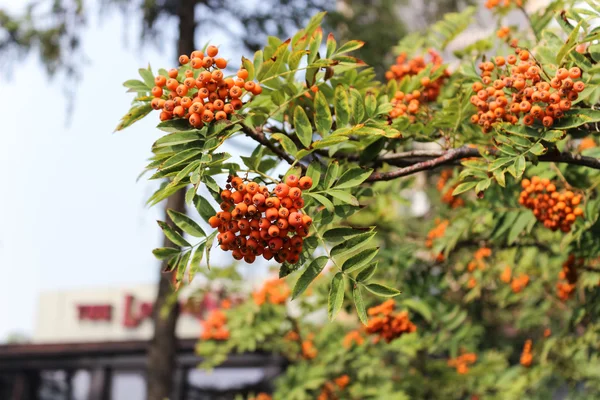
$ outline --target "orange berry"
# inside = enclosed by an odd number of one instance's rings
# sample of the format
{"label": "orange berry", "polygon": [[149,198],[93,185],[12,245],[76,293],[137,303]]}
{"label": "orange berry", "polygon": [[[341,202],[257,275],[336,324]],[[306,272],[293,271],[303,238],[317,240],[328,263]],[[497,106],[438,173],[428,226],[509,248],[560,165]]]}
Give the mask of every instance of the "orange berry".
{"label": "orange berry", "polygon": [[206,54],[210,57],[215,57],[218,53],[219,50],[218,49],[216,46],[211,45],[209,46],[208,46],[206,50]]}
{"label": "orange berry", "polygon": [[179,55],[179,60],[180,64],[184,65],[188,63],[190,60],[188,56],[186,55],[181,55],[180,57]]}
{"label": "orange berry", "polygon": [[215,58],[215,63],[218,68],[223,69],[227,67],[227,61],[223,58],[217,58],[216,60]]}
{"label": "orange berry", "polygon": [[151,92],[153,96],[157,98],[162,96],[163,94],[163,90],[161,87],[157,86],[153,87]]}
{"label": "orange berry", "polygon": [[177,116],[178,117],[183,117],[185,114],[185,109],[181,106],[176,106],[173,110],[173,115]]}
{"label": "orange berry", "polygon": [[168,72],[169,77],[173,79],[177,78],[178,74],[178,70],[174,68],[172,70],[171,68]]}
{"label": "orange berry", "polygon": [[258,95],[262,93],[263,90],[261,86],[257,83],[252,90],[252,92],[254,95]]}
{"label": "orange berry", "polygon": [[254,82],[250,81],[246,82],[245,81],[244,87],[247,91],[252,92],[254,89],[256,85]]}
{"label": "orange berry", "polygon": [[172,114],[166,111],[162,111],[159,117],[161,121],[166,121],[172,119]]}
{"label": "orange berry", "polygon": [[572,79],[576,79],[580,77],[581,76],[581,72],[580,68],[576,67],[574,67],[569,70],[569,75]]}
{"label": "orange berry", "polygon": [[227,119],[227,113],[221,110],[216,113],[215,114],[215,120],[219,121],[222,120]]}
{"label": "orange berry", "polygon": [[279,196],[280,200],[282,198],[287,197],[288,193],[289,193],[290,189],[288,185],[284,183],[280,183],[275,187],[274,191],[278,198]]}
{"label": "orange berry", "polygon": [[166,85],[166,81],[167,81],[166,77],[162,76],[163,75],[159,75],[155,77],[155,85],[162,88],[163,87]]}
{"label": "orange berry", "polygon": [[189,118],[189,121],[191,125],[195,127],[199,127],[203,124],[201,116],[197,113],[192,113]]}
{"label": "orange berry", "polygon": [[245,69],[240,69],[237,73],[237,77],[243,80],[249,79],[248,78],[249,74],[247,70]]}
{"label": "orange berry", "polygon": [[205,109],[202,115],[202,119],[205,123],[209,123],[210,122],[214,119],[214,115],[212,111]]}
{"label": "orange berry", "polygon": [[166,81],[166,86],[169,90],[174,91],[176,90],[179,85],[179,82],[175,79],[171,78]]}
{"label": "orange berry", "polygon": [[289,175],[286,180],[286,184],[290,187],[297,187],[299,182],[299,180],[297,176],[292,174],[293,175]]}
{"label": "orange berry", "polygon": [[303,190],[307,190],[311,188],[313,184],[312,178],[308,177],[309,176],[305,176],[301,178],[300,177],[298,184],[299,187]]}

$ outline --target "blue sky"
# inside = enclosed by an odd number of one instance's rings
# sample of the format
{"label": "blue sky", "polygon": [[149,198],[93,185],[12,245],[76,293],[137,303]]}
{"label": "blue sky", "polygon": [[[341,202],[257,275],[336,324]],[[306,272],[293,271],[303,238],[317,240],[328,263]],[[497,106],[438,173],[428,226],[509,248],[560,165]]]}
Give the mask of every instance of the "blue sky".
{"label": "blue sky", "polygon": [[[122,286],[156,281],[158,265],[150,251],[162,241],[156,222],[162,215],[162,207],[147,208],[145,202],[157,184],[136,179],[150,153],[150,145],[161,135],[155,128],[158,117],[154,114],[121,133],[112,133],[119,119],[129,109],[131,97],[120,84],[137,76],[137,69],[150,63],[157,68],[173,66],[175,42],[175,24],[164,31],[162,52],[151,46],[141,47],[138,42],[139,29],[136,18],[130,16],[127,20],[116,11],[99,20],[92,11],[82,45],[89,61],[83,69],[83,80],[77,83],[74,111],[67,117],[67,100],[63,93],[64,79],[49,80],[37,57],[32,55],[15,63],[11,74],[0,73],[0,106],[3,118],[0,149],[0,273],[0,341],[13,331],[32,335],[38,295],[42,291],[89,287]],[[216,35],[197,38],[199,44],[208,41],[221,44],[222,51],[229,53],[226,41]],[[13,0],[0,0],[0,8],[16,9]]]}

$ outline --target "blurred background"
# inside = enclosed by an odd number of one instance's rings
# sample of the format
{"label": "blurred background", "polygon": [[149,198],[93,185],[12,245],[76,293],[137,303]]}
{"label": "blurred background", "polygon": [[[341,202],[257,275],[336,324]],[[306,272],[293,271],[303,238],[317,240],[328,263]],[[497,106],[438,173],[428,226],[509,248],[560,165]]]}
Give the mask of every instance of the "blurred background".
{"label": "blurred background", "polygon": [[[0,106],[4,121],[0,149],[0,273],[0,341],[6,344],[0,352],[0,399],[145,399],[144,366],[148,340],[153,337],[152,310],[158,291],[160,265],[150,252],[164,240],[154,221],[164,218],[164,204],[149,208],[144,204],[159,183],[137,178],[149,156],[151,143],[159,137],[153,118],[144,119],[123,133],[112,133],[118,121],[128,108],[131,100],[121,83],[136,76],[137,69],[151,64],[154,68],[175,66],[179,50],[216,43],[235,69],[242,54],[249,57],[266,42],[267,36],[289,37],[317,11],[328,11],[324,26],[339,39],[362,39],[368,44],[357,54],[382,76],[395,57],[393,46],[409,32],[419,32],[448,12],[459,11],[475,1],[447,0],[248,0],[0,0]],[[181,318],[175,317],[178,338],[182,340],[177,357],[189,357],[176,377],[176,398],[231,398],[231,381],[242,386],[258,385],[282,367],[277,359],[238,359],[210,377],[194,369],[193,344],[200,334],[199,317],[218,302],[220,289],[198,278],[195,286],[204,288],[201,296],[186,301],[192,289],[182,294]],[[462,34],[460,40],[471,42],[496,30],[487,11],[480,11],[479,25]],[[267,276],[268,268],[259,266],[242,272],[249,289]],[[225,149],[235,155],[251,148],[240,140]],[[227,266],[233,262],[229,255],[215,251],[215,264]],[[528,7],[540,7],[544,1],[529,1]],[[515,13],[508,21],[517,24],[521,16]],[[444,58],[451,60],[451,47]]]}

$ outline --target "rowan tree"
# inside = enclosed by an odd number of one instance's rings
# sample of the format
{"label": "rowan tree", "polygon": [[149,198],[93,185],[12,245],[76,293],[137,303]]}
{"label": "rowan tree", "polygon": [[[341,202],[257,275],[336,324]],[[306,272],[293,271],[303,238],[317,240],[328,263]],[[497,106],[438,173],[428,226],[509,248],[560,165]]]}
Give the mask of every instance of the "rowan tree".
{"label": "rowan tree", "polygon": [[[262,350],[279,353],[292,361],[271,394],[256,394],[256,399],[311,399],[420,398],[493,399],[548,398],[565,390],[571,398],[595,398],[600,396],[598,347],[600,296],[600,164],[598,143],[600,115],[600,8],[593,2],[561,1],[528,16],[529,27],[503,26],[502,18],[510,8],[525,11],[521,2],[488,1],[486,5],[497,17],[497,31],[453,53],[458,62],[447,65],[441,55],[450,43],[474,21],[475,8],[447,15],[422,35],[399,41],[396,60],[381,83],[371,68],[351,53],[370,44],[355,40],[337,44],[333,34],[324,39],[320,24],[324,15],[318,13],[305,28],[286,41],[273,37],[251,58],[224,55],[213,45],[182,56],[178,69],[140,69],[141,79],[124,83],[137,97],[117,129],[123,129],[145,116],[156,118],[165,135],[155,142],[148,170],[163,183],[148,201],[155,205],[182,188],[199,215],[168,214],[184,236],[162,221],[158,225],[177,247],[153,250],[176,274],[176,288],[204,272],[214,251],[228,251],[244,270],[262,257],[277,267],[278,276],[242,299],[225,299],[220,310],[207,318],[198,349],[208,367],[220,364],[229,353]],[[257,146],[236,161],[221,148],[235,136]],[[410,206],[426,195],[429,211],[417,212]]]}

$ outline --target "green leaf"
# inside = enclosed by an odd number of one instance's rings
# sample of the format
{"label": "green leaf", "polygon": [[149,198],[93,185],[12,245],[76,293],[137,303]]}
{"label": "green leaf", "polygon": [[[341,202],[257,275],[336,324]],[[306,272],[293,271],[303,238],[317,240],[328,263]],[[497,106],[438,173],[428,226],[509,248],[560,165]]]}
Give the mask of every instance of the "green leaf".
{"label": "green leaf", "polygon": [[327,263],[329,258],[325,256],[321,256],[313,260],[308,266],[302,274],[294,286],[292,295],[292,299],[295,299],[305,291],[313,280],[319,275]]}
{"label": "green leaf", "polygon": [[309,148],[312,142],[313,130],[310,122],[304,110],[301,106],[296,106],[294,113],[294,127],[298,138],[305,148]]}
{"label": "green leaf", "polygon": [[294,155],[299,151],[294,143],[289,137],[284,134],[280,133],[274,133],[273,135],[272,133],[272,138],[276,140],[281,144],[283,148],[288,154]]}
{"label": "green leaf", "polygon": [[195,130],[193,131],[175,132],[164,136],[159,139],[153,144],[153,148],[156,149],[164,147],[169,147],[177,145],[189,143],[202,140],[204,138],[197,133],[200,132]]}
{"label": "green leaf", "polygon": [[208,200],[201,196],[197,195],[194,199],[194,203],[197,210],[201,217],[207,222],[211,217],[216,215],[216,212],[213,207]]}
{"label": "green leaf", "polygon": [[544,133],[543,140],[544,140],[548,142],[556,142],[563,139],[566,135],[567,134],[563,131],[559,130],[550,130]]}
{"label": "green leaf", "polygon": [[376,262],[371,264],[357,274],[356,281],[359,282],[365,282],[372,278],[376,271],[378,264],[378,262]]}
{"label": "green leaf", "polygon": [[338,129],[343,127],[347,125],[349,121],[350,109],[348,95],[343,85],[339,85],[335,87],[334,98],[334,106],[336,118],[336,126]]}
{"label": "green leaf", "polygon": [[313,198],[325,207],[328,211],[333,212],[334,210],[334,206],[332,202],[324,196],[316,193],[307,192],[303,194],[305,195]]}
{"label": "green leaf", "polygon": [[509,232],[507,239],[507,244],[513,244],[519,236],[530,222],[535,219],[534,214],[528,211],[520,214],[520,215],[513,224]]}
{"label": "green leaf", "polygon": [[499,157],[491,163],[488,170],[492,172],[508,163],[512,162],[515,159],[511,157]]}
{"label": "green leaf", "polygon": [[308,177],[312,178],[313,184],[312,189],[313,187],[313,189],[317,187],[320,181],[321,175],[320,163],[318,162],[311,162],[308,166],[306,174]]}
{"label": "green leaf", "polygon": [[563,61],[565,57],[569,52],[573,50],[576,45],[578,35],[581,27],[582,21],[580,21],[577,25],[571,32],[567,40],[560,49],[557,54],[556,59],[556,65],[562,65]]}
{"label": "green leaf", "polygon": [[366,284],[364,285],[367,290],[376,295],[383,297],[394,297],[402,293],[396,289],[388,287],[384,285],[376,283],[371,283],[373,284]]}
{"label": "green leaf", "polygon": [[358,206],[359,205],[359,201],[354,196],[349,193],[343,191],[337,190],[328,190],[327,193],[328,194],[333,197],[347,204],[350,204],[354,206]]}
{"label": "green leaf", "polygon": [[336,161],[332,161],[329,165],[324,178],[323,187],[326,189],[330,188],[335,180],[336,179],[338,178],[339,168],[339,163]]}
{"label": "green leaf", "polygon": [[327,231],[323,234],[323,239],[330,241],[339,241],[346,240],[351,237],[364,233],[363,231],[348,227],[337,227],[339,228],[334,228]]}
{"label": "green leaf", "polygon": [[156,258],[161,260],[165,259],[169,259],[180,253],[180,249],[168,247],[164,247],[166,248],[157,248],[152,251],[152,252]]}
{"label": "green leaf", "polygon": [[600,122],[600,110],[589,109],[587,108],[583,108],[581,109],[572,109],[565,112],[563,117],[554,123],[552,127],[554,129],[570,129],[578,127],[587,124],[596,122]]}
{"label": "green leaf", "polygon": [[350,103],[352,111],[352,115],[356,124],[362,123],[365,115],[365,110],[362,97],[360,93],[355,88],[350,90],[351,95],[350,99]]}
{"label": "green leaf", "polygon": [[150,69],[150,68],[146,69],[140,68],[138,71],[143,80],[147,87],[151,88],[155,86],[155,78],[153,74]]}
{"label": "green leaf", "polygon": [[176,280],[177,282],[181,282],[186,271],[191,254],[191,250],[182,254],[181,259],[178,264],[177,267]]}
{"label": "green leaf", "polygon": [[498,184],[502,187],[506,187],[505,178],[505,171],[496,170],[495,172],[494,170],[494,178]]}
{"label": "green leaf", "polygon": [[350,273],[360,269],[364,267],[371,262],[379,250],[378,246],[374,248],[366,249],[351,257],[343,263],[342,267],[342,271],[346,273]]}
{"label": "green leaf", "polygon": [[540,155],[545,154],[547,150],[542,144],[538,142],[533,146],[531,147],[530,151],[531,153],[539,156]]}
{"label": "green leaf", "polygon": [[336,51],[334,55],[339,55],[353,51],[357,50],[363,47],[365,43],[365,42],[357,40],[352,40],[345,43]]}
{"label": "green leaf", "polygon": [[134,123],[140,120],[152,111],[152,108],[149,103],[132,107],[126,115],[122,117],[120,122],[114,131],[120,131],[130,126]]}
{"label": "green leaf", "polygon": [[196,273],[199,271],[201,262],[205,251],[206,242],[201,242],[195,250],[190,262],[189,280],[190,284],[194,278]]}
{"label": "green leaf", "polygon": [[356,236],[348,240],[333,247],[330,253],[332,257],[340,257],[347,254],[357,250],[361,246],[365,245],[367,243],[375,236],[376,232],[371,231]]}
{"label": "green leaf", "polygon": [[169,209],[167,212],[169,216],[178,227],[188,234],[195,237],[206,237],[205,233],[202,229],[196,222],[186,215],[177,211]]}
{"label": "green leaf", "polygon": [[491,180],[492,179],[488,178],[478,182],[475,188],[476,193],[479,193],[486,190],[490,185],[491,184]]}
{"label": "green leaf", "polygon": [[255,73],[255,69],[254,65],[252,61],[244,57],[242,57],[242,65],[248,72],[248,76],[247,81],[251,81],[254,80]]}
{"label": "green leaf", "polygon": [[427,322],[431,323],[433,317],[431,309],[425,302],[419,299],[415,298],[409,298],[411,299],[406,299],[401,302],[402,305],[407,307],[413,310],[421,315]]}
{"label": "green leaf", "polygon": [[333,33],[329,33],[327,38],[326,45],[326,58],[329,59],[334,53],[336,49],[337,44],[334,36]]}
{"label": "green leaf", "polygon": [[191,245],[184,239],[182,235],[177,232],[173,229],[166,223],[162,221],[157,221],[165,236],[173,243],[181,247],[190,247]]}
{"label": "green leaf", "polygon": [[342,189],[351,188],[359,185],[365,181],[372,173],[374,171],[371,169],[353,168],[346,171],[340,178],[335,186],[336,189]]}
{"label": "green leaf", "polygon": [[515,160],[514,165],[516,175],[515,178],[519,179],[523,174],[525,170],[526,165],[526,161],[524,156],[522,155]]}
{"label": "green leaf", "polygon": [[345,137],[339,136],[330,136],[324,139],[315,141],[312,145],[312,149],[317,149],[326,148],[330,146],[348,141],[349,140]]}
{"label": "green leaf", "polygon": [[458,185],[453,191],[452,195],[455,196],[470,190],[474,188],[477,184],[477,182],[473,181],[469,181],[471,182],[465,182]]}
{"label": "green leaf", "polygon": [[352,290],[352,294],[357,312],[358,315],[361,322],[365,325],[368,323],[368,318],[361,290],[359,285],[355,285]]}
{"label": "green leaf", "polygon": [[177,153],[163,162],[158,169],[165,169],[169,168],[174,167],[201,155],[204,149],[198,148],[191,148]]}
{"label": "green leaf", "polygon": [[150,91],[152,87],[148,87],[144,82],[137,80],[129,80],[125,82],[124,81],[123,86],[124,86],[135,91],[146,91],[146,92]]}
{"label": "green leaf", "polygon": [[366,112],[369,118],[373,118],[375,116],[377,108],[377,100],[374,94],[370,92],[366,94],[365,101],[365,106]]}
{"label": "green leaf", "polygon": [[213,244],[214,240],[216,237],[218,233],[218,231],[214,231],[214,232],[210,234],[207,238],[205,242],[206,244],[206,260],[208,269],[210,269],[210,254]]}
{"label": "green leaf", "polygon": [[343,303],[344,295],[344,283],[343,274],[339,271],[332,279],[329,293],[328,302],[328,312],[329,320],[332,321],[340,310]]}
{"label": "green leaf", "polygon": [[323,137],[329,136],[328,135],[332,125],[332,116],[330,111],[329,104],[324,94],[320,91],[315,94],[315,123],[317,132]]}

